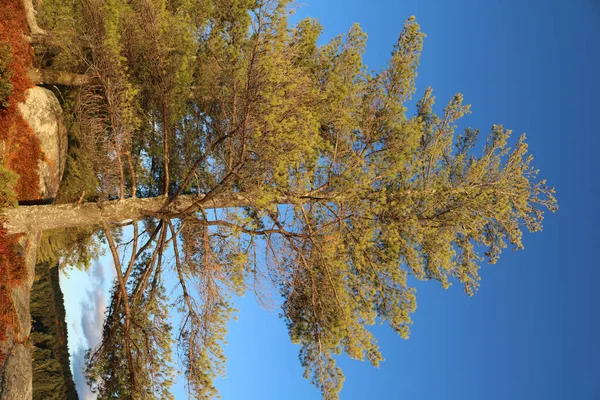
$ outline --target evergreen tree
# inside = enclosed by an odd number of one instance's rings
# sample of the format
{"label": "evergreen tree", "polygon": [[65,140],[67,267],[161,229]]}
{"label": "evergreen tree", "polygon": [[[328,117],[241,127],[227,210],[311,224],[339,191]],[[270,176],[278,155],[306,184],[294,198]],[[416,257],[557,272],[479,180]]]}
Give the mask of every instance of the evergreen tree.
{"label": "evergreen tree", "polygon": [[[92,225],[101,228],[114,260],[117,276],[106,320],[102,345],[88,353],[87,379],[102,398],[168,398],[168,386],[172,383],[171,345],[174,340],[192,398],[215,397],[214,376],[224,371],[225,359],[222,347],[232,306],[230,296],[252,290],[260,297],[266,284],[278,289],[283,297],[283,314],[292,340],[300,345],[300,360],[307,376],[328,400],[337,398],[344,378],[334,359],[340,353],[377,365],[383,359],[369,325],[385,321],[406,339],[416,305],[415,290],[407,284],[408,276],[441,282],[444,288],[459,282],[471,296],[479,285],[479,266],[484,260],[495,264],[504,248],[522,249],[522,231],[540,231],[544,209],[557,210],[552,188],[538,178],[523,135],[510,145],[511,132],[500,125],[493,126],[480,153],[474,149],[480,131],[468,128],[457,134],[458,120],[470,111],[460,94],[453,97],[440,115],[435,113],[432,89],[427,89],[411,115],[406,104],[416,92],[415,79],[424,36],[413,16],[406,21],[386,67],[371,73],[362,62],[367,37],[358,25],[323,45],[316,44],[323,27],[310,18],[290,27],[288,1],[220,0],[84,0],[67,7],[61,0],[44,0],[40,20],[64,33],[54,40],[63,49],[45,63],[48,68],[70,68],[66,71],[41,74],[49,79],[70,74],[78,85],[78,106],[72,111],[99,184],[98,198],[78,206],[38,206],[8,210],[6,227],[13,232],[24,231],[32,219],[42,230]],[[181,327],[170,327],[165,272],[177,277],[175,305],[184,317]],[[119,229],[130,225],[134,236],[122,239]],[[165,255],[168,248],[175,254],[172,264]]]}

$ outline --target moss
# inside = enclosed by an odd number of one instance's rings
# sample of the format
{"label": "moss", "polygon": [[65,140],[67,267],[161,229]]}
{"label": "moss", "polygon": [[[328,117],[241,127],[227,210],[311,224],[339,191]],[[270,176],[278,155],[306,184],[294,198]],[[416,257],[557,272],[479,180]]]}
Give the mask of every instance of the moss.
{"label": "moss", "polygon": [[31,47],[23,37],[28,31],[25,15],[23,8],[22,1],[16,0],[4,0],[2,6],[2,13],[0,13],[0,37],[2,38],[3,58],[5,63],[4,68],[4,76],[8,76],[10,84],[12,88],[9,98],[9,102],[10,114],[15,111],[17,103],[25,99],[25,92],[32,84],[27,75],[27,71],[32,62],[32,51]]}
{"label": "moss", "polygon": [[22,117],[19,113],[13,117],[13,122],[8,131],[9,137],[7,141],[7,148],[10,149],[7,159],[7,167],[19,175],[19,179],[16,186],[16,192],[19,200],[29,200],[38,199],[40,195],[40,191],[38,171],[38,163],[42,156],[41,146],[39,140],[27,122]]}
{"label": "moss", "polygon": [[0,209],[6,207],[12,207],[17,206],[17,196],[15,192],[15,187],[18,180],[18,174],[11,171],[0,164]]}

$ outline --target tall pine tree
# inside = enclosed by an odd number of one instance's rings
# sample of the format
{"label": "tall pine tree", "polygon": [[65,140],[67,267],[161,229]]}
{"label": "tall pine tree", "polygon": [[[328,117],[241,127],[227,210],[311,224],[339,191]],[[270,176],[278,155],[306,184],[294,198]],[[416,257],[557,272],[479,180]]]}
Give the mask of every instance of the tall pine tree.
{"label": "tall pine tree", "polygon": [[[424,37],[413,16],[406,21],[386,68],[371,73],[362,62],[367,36],[357,25],[323,45],[317,45],[322,26],[311,18],[289,26],[289,2],[273,0],[84,0],[68,6],[60,0],[44,0],[39,17],[58,50],[44,61],[46,83],[72,82],[78,103],[73,109],[74,133],[94,164],[99,194],[82,205],[21,207],[7,211],[7,227],[12,233],[34,228],[55,229],[92,225],[100,228],[113,256],[117,276],[104,328],[103,343],[88,353],[87,379],[102,398],[166,398],[173,379],[171,347],[176,342],[179,365],[184,369],[192,398],[215,397],[214,377],[225,369],[223,345],[233,295],[251,291],[262,297],[265,285],[277,289],[283,297],[282,311],[292,340],[300,345],[300,360],[307,376],[328,400],[337,398],[344,379],[334,356],[342,353],[377,365],[383,359],[369,325],[385,320],[402,337],[407,337],[417,299],[407,277],[439,281],[445,287],[459,282],[471,296],[479,285],[479,266],[484,260],[495,264],[504,248],[522,249],[522,231],[540,231],[544,210],[556,211],[553,190],[538,178],[523,136],[511,141],[511,131],[499,125],[493,126],[481,151],[475,151],[478,129],[457,130],[458,120],[470,111],[460,94],[453,97],[439,116],[434,110],[433,90],[427,89],[411,113],[407,104],[416,92],[415,79]],[[181,326],[170,326],[170,303],[183,315]],[[168,289],[163,275],[177,276],[177,287]],[[122,227],[130,225],[133,237],[121,237]]]}

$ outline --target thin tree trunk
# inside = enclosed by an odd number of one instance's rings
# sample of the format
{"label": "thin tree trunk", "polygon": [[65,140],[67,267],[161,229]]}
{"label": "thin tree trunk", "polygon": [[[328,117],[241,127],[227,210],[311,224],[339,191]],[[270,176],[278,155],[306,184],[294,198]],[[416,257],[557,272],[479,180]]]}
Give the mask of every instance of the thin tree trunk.
{"label": "thin tree trunk", "polygon": [[169,147],[168,143],[169,137],[169,119],[167,113],[167,107],[166,103],[163,103],[163,112],[162,116],[163,128],[163,158],[164,170],[163,185],[164,183],[163,194],[165,196],[169,196],[169,187],[170,183],[169,168]]}
{"label": "thin tree trunk", "polygon": [[59,71],[48,69],[33,69],[33,68],[28,71],[28,76],[34,84],[60,85],[65,86],[82,86],[90,83],[92,79],[90,76],[82,74],[77,74],[65,71]]}
{"label": "thin tree trunk", "polygon": [[131,313],[129,305],[129,298],[127,293],[126,282],[124,278],[117,247],[114,240],[109,227],[105,222],[103,227],[113,258],[115,271],[121,294],[123,301],[125,316],[125,344],[131,387],[133,393],[136,393],[136,378],[131,346]]}
{"label": "thin tree trunk", "polygon": [[32,0],[23,0],[23,5],[25,10],[27,22],[32,35],[47,35],[46,31],[40,28],[37,23],[36,14],[37,13],[34,8]]}

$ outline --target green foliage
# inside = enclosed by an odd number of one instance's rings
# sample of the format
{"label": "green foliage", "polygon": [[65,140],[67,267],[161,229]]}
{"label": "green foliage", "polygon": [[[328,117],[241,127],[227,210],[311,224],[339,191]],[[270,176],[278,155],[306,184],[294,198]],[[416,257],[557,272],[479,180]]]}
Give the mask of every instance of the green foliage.
{"label": "green foliage", "polygon": [[[95,170],[92,150],[93,144],[88,141],[81,131],[81,127],[74,121],[69,121],[69,144],[66,163],[58,193],[54,201],[55,204],[63,204],[93,201],[99,197],[98,188],[98,177]],[[93,234],[98,230],[94,227],[80,227],[49,231],[44,231],[38,249],[38,263],[46,263],[52,265],[59,263],[80,269],[88,269],[92,260],[97,259],[101,253],[101,242],[98,237]],[[65,100],[63,107],[68,115],[73,106],[73,98],[76,94],[68,92],[61,98]]]}
{"label": "green foliage", "polygon": [[[147,290],[134,307],[133,319],[129,339],[126,333],[122,304],[115,301],[119,288],[114,285],[111,308],[105,326],[105,340],[96,352],[88,352],[86,356],[88,360],[87,367],[85,372],[90,386],[99,398],[149,398],[174,399],[169,390],[173,383],[174,372],[172,366],[172,349],[171,328],[168,318],[168,301],[164,287],[157,282]],[[131,362],[135,368],[130,368],[125,343],[130,340],[131,346],[145,350],[141,352],[135,352]]]}
{"label": "green foliage", "polygon": [[58,204],[64,204],[77,202],[83,194],[83,201],[88,202],[97,199],[99,195],[98,190],[98,179],[94,167],[93,153],[89,153],[83,148],[71,141],[61,184],[55,202]]}
{"label": "green foliage", "polygon": [[58,192],[54,204],[66,204],[80,201],[85,202],[95,201],[100,197],[99,188],[100,184],[97,172],[95,156],[97,147],[96,140],[89,135],[78,113],[80,105],[79,101],[82,94],[78,90],[68,89],[61,92],[62,107],[67,118],[68,134],[68,149],[65,167]]}
{"label": "green foliage", "polygon": [[56,264],[38,263],[36,267],[36,278],[32,287],[30,308],[33,324],[30,339],[33,346],[32,354],[33,368],[33,399],[45,400],[56,399],[78,399],[70,368],[68,346],[67,328],[65,318],[64,300],[59,283],[59,272]]}
{"label": "green foliage", "polygon": [[[175,305],[184,318],[178,334],[179,362],[186,375],[190,397],[203,398],[217,395],[213,379],[224,370],[225,327],[233,309],[230,298],[251,288],[260,296],[262,284],[278,289],[283,298],[283,314],[292,340],[300,346],[300,360],[307,376],[321,391],[325,399],[337,399],[344,377],[334,360],[342,353],[377,366],[383,359],[369,326],[387,322],[402,338],[408,338],[416,303],[415,290],[408,285],[409,274],[421,280],[436,280],[445,288],[458,282],[470,296],[478,290],[480,262],[495,263],[506,246],[522,249],[523,230],[540,231],[544,209],[556,211],[555,191],[538,178],[523,135],[511,145],[510,131],[494,124],[480,156],[473,152],[480,131],[468,128],[458,134],[458,121],[470,111],[457,93],[438,116],[432,89],[427,88],[410,116],[407,104],[416,93],[415,80],[424,38],[414,17],[407,19],[385,69],[371,73],[362,61],[367,37],[357,24],[324,45],[317,45],[323,27],[309,18],[290,28],[288,2],[161,0],[106,1],[84,0],[80,13],[71,14],[82,33],[79,54],[96,81],[82,91],[76,117],[84,151],[72,155],[63,193],[72,202],[84,186],[101,198],[112,197],[203,194],[184,210],[170,203],[144,221],[142,234],[135,220],[133,239],[125,244],[117,239],[111,248],[120,279],[114,288],[101,346],[88,353],[87,379],[102,398],[167,397],[171,379],[171,328],[162,273],[176,273]],[[236,197],[245,208],[205,211],[219,197]],[[173,264],[162,255],[168,247],[174,251]],[[107,239],[117,235],[115,229],[104,228]]]}
{"label": "green foliage", "polygon": [[9,207],[14,207],[18,204],[17,200],[17,196],[15,192],[15,187],[18,180],[18,175],[0,164],[0,208]]}
{"label": "green foliage", "polygon": [[9,107],[9,99],[11,95],[13,90],[11,81],[12,73],[8,67],[12,59],[10,47],[7,43],[0,42],[0,109]]}
{"label": "green foliage", "polygon": [[94,235],[97,231],[92,228],[67,228],[67,229],[44,231],[38,249],[38,262],[54,264],[59,262],[64,266],[72,267],[83,270],[87,270],[91,266],[91,262],[99,257],[102,253],[101,245],[102,243],[98,237]]}

